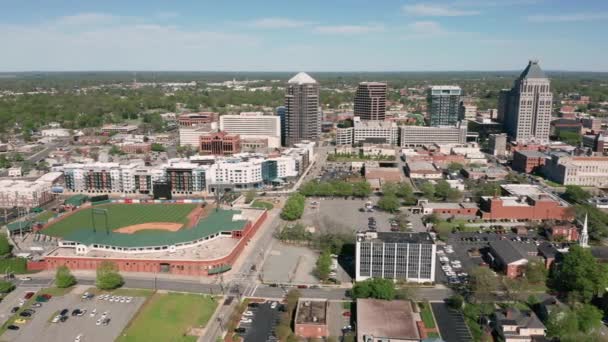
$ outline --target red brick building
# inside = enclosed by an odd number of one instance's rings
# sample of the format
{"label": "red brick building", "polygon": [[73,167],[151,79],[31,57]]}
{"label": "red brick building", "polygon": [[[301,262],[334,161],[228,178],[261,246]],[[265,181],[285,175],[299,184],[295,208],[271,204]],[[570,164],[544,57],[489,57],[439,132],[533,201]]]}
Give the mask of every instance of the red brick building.
{"label": "red brick building", "polygon": [[153,144],[149,143],[145,142],[146,143],[123,143],[119,145],[121,151],[125,153],[132,154],[142,154],[151,152],[151,145]]}
{"label": "red brick building", "polygon": [[229,155],[239,153],[241,148],[241,143],[240,136],[238,135],[229,134],[225,132],[219,132],[200,136],[199,150],[201,154],[214,155]]}
{"label": "red brick building", "polygon": [[492,267],[499,271],[504,272],[507,277],[512,278],[520,277],[524,273],[525,267],[529,260],[519,250],[515,248],[510,240],[498,240],[496,241],[491,241],[490,244],[489,258],[490,258]]}
{"label": "red brick building", "polygon": [[552,195],[546,192],[539,187],[534,185],[520,184],[506,184],[501,186],[503,192],[507,192],[508,196],[485,196],[480,199],[480,208],[482,219],[499,220],[497,219],[534,220],[545,220],[568,221],[574,219],[574,211],[567,203]]}
{"label": "red brick building", "polygon": [[524,173],[531,173],[541,168],[545,163],[547,157],[544,153],[537,151],[529,151],[523,150],[521,151],[515,151],[513,155],[512,168],[513,170]]}
{"label": "red brick building", "polygon": [[437,214],[443,217],[447,216],[452,217],[472,217],[477,216],[479,209],[478,205],[474,203],[465,203],[467,202],[460,203],[438,202],[432,202],[430,203],[421,203],[422,211],[423,215]]}
{"label": "red brick building", "polygon": [[552,240],[557,240],[570,242],[574,241],[578,241],[579,237],[578,229],[575,225],[571,223],[566,223],[568,224],[558,225],[554,226],[547,229],[547,233],[548,237]]}
{"label": "red brick building", "polygon": [[198,113],[188,113],[179,115],[177,120],[180,127],[189,127],[216,122],[218,118],[218,114],[213,112],[200,112]]}
{"label": "red brick building", "polygon": [[321,338],[329,336],[329,330],[327,320],[327,310],[328,302],[325,300],[300,299],[297,306],[294,327],[295,333],[298,337],[307,338]]}

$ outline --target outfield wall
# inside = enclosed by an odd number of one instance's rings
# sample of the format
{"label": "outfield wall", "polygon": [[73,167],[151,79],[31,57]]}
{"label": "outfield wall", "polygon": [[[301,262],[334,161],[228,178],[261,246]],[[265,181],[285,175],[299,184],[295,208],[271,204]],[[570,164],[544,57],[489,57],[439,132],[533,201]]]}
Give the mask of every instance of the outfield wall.
{"label": "outfield wall", "polygon": [[163,259],[135,259],[126,257],[122,258],[100,258],[81,256],[74,257],[60,256],[46,256],[43,261],[33,262],[28,262],[28,270],[53,270],[60,266],[66,266],[73,270],[94,270],[104,261],[110,261],[116,263],[120,272],[132,272],[161,273],[161,266],[169,266],[169,272],[164,273],[192,276],[207,276],[210,269],[228,265],[233,265],[249,242],[267,218],[268,212],[264,211],[255,222],[248,222],[242,231],[238,231],[239,234],[233,234],[232,238],[239,239],[239,241],[229,254],[219,259],[207,260],[185,260]]}

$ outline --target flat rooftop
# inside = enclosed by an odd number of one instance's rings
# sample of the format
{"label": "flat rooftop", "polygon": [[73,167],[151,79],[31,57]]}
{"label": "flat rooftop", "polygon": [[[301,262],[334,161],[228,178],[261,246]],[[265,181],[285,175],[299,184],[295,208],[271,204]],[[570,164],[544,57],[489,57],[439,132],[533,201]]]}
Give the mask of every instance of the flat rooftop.
{"label": "flat rooftop", "polygon": [[169,260],[194,260],[194,261],[219,259],[231,253],[234,248],[238,244],[239,240],[228,236],[219,236],[200,245],[182,249],[178,249],[172,253],[167,250],[155,252],[137,253],[131,253],[117,252],[102,250],[90,250],[86,255],[76,255],[76,249],[67,247],[59,247],[46,255],[50,257],[88,257],[97,258],[120,259]]}
{"label": "flat rooftop", "polygon": [[375,233],[369,233],[365,235],[359,235],[358,238],[361,237],[365,241],[377,241],[387,243],[421,243],[432,244],[434,243],[430,235],[426,232],[416,233],[392,232],[379,232]]}
{"label": "flat rooftop", "polygon": [[514,196],[526,196],[535,199],[542,197],[546,197],[558,202],[566,207],[568,204],[555,195],[551,193],[545,191],[537,185],[523,184],[504,184],[500,187],[505,190],[509,195]]}
{"label": "flat rooftop", "polygon": [[298,324],[317,324],[322,325],[326,324],[327,304],[328,304],[326,300],[300,299],[298,305],[295,323]]}
{"label": "flat rooftop", "polygon": [[419,340],[420,336],[416,324],[410,301],[396,300],[388,301],[373,299],[357,299],[357,331],[360,341],[362,336],[374,336],[375,340],[381,338],[385,338],[409,340]]}

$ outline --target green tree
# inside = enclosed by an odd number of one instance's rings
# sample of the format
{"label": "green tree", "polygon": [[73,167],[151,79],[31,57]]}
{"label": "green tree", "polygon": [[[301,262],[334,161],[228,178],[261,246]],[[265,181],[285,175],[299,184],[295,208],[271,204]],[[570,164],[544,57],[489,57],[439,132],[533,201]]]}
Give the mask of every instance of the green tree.
{"label": "green tree", "polygon": [[449,201],[454,202],[459,201],[462,199],[462,195],[463,195],[461,191],[455,188],[449,188],[446,195],[446,200]]}
{"label": "green tree", "polygon": [[464,304],[464,298],[459,294],[455,294],[453,295],[447,299],[447,303],[451,308],[456,309],[462,309],[462,308]]}
{"label": "green tree", "polygon": [[12,161],[16,162],[20,162],[24,161],[24,158],[22,154],[17,152],[16,152],[11,155],[11,157]]}
{"label": "green tree", "polygon": [[302,215],[304,210],[305,204],[305,197],[299,193],[295,193],[289,197],[284,206],[281,213],[281,218],[285,220],[292,221],[299,219]]}
{"label": "green tree", "polygon": [[602,325],[603,312],[596,307],[590,304],[584,304],[578,307],[577,307],[575,311],[578,319],[578,324],[579,330],[584,333],[588,333],[598,328]]}
{"label": "green tree", "polygon": [[433,200],[436,191],[435,190],[435,186],[430,182],[425,182],[420,186],[420,190],[422,193],[424,198],[428,199],[429,200]]}
{"label": "green tree", "polygon": [[114,145],[110,148],[109,153],[111,155],[124,155],[124,153],[118,146]]}
{"label": "green tree", "polygon": [[372,190],[370,184],[366,181],[361,181],[353,184],[353,194],[354,196],[362,198],[367,197],[372,193]]}
{"label": "green tree", "polygon": [[451,173],[459,171],[462,169],[463,169],[463,165],[459,163],[455,162],[451,162],[447,167],[447,170]]}
{"label": "green tree", "polygon": [[550,284],[558,290],[566,292],[570,292],[580,297],[585,302],[589,302],[594,296],[602,294],[608,285],[608,273],[604,264],[599,263],[591,253],[590,249],[585,249],[578,246],[572,246],[569,251],[564,255],[563,260],[554,270],[551,275]]}
{"label": "green tree", "polygon": [[575,313],[566,308],[562,309],[558,309],[552,310],[548,318],[546,326],[547,328],[547,336],[553,338],[564,338],[571,334],[575,334],[578,330],[578,319]]}
{"label": "green tree", "polygon": [[400,204],[399,199],[394,195],[385,195],[380,198],[377,204],[379,208],[385,211],[392,213],[393,213],[399,210]]}
{"label": "green tree", "polygon": [[579,133],[575,132],[567,131],[560,131],[558,134],[558,138],[559,140],[564,142],[567,144],[575,146],[579,146],[580,145],[582,141],[582,137]]}
{"label": "green tree", "polygon": [[410,185],[404,182],[402,182],[398,184],[397,192],[397,196],[403,199],[404,203],[407,205],[415,205],[417,201],[412,188]]}
{"label": "green tree", "polygon": [[59,266],[56,271],[55,283],[57,287],[62,288],[67,288],[76,284],[76,279],[71,273],[68,267],[66,266]]}
{"label": "green tree", "polygon": [[548,275],[548,271],[545,266],[543,262],[539,261],[530,261],[525,267],[525,277],[530,283],[534,284],[538,284],[545,283]]}
{"label": "green tree", "polygon": [[579,204],[583,204],[587,203],[587,201],[592,195],[586,191],[582,187],[575,185],[567,185],[566,190],[563,195],[564,198],[572,203]]}
{"label": "green tree", "polygon": [[353,188],[352,184],[349,183],[344,181],[333,182],[333,190],[335,195],[337,196],[344,197],[351,196],[353,193]]}
{"label": "green tree", "polygon": [[0,168],[10,168],[12,164],[11,163],[9,159],[7,158],[5,154],[1,154],[3,155],[0,155]]}
{"label": "green tree", "polygon": [[97,268],[96,284],[97,288],[104,290],[109,290],[117,288],[123,285],[124,282],[122,276],[119,274],[117,265],[115,263],[108,261],[103,261]]}
{"label": "green tree", "polygon": [[296,224],[290,224],[284,227],[277,235],[277,239],[284,241],[310,241],[312,238],[312,234],[306,231],[304,225],[298,223]]}
{"label": "green tree", "polygon": [[151,150],[157,152],[162,152],[166,151],[165,147],[161,144],[157,143],[152,143],[151,146]]}
{"label": "green tree", "polygon": [[9,242],[7,236],[4,234],[0,234],[0,256],[8,255],[11,251],[12,250],[12,246]]}
{"label": "green tree", "polygon": [[15,287],[16,286],[12,283],[7,281],[1,280],[0,281],[0,293],[7,293],[12,291]]}
{"label": "green tree", "polygon": [[448,196],[448,192],[449,192],[451,188],[449,183],[447,181],[443,180],[439,180],[435,186],[435,191],[434,195],[439,198],[443,200],[446,200]]}
{"label": "green tree", "polygon": [[358,282],[353,286],[352,293],[354,298],[371,298],[387,300],[391,300],[395,298],[395,285],[393,281],[389,279],[377,278],[372,278],[364,281]]}
{"label": "green tree", "polygon": [[331,271],[332,259],[329,250],[324,250],[319,256],[316,263],[315,271],[315,275],[321,280],[326,281],[329,277]]}
{"label": "green tree", "polygon": [[497,289],[498,283],[498,279],[496,275],[487,267],[478,266],[473,269],[470,273],[470,284],[471,290],[476,300],[481,301],[485,301],[491,298],[493,291]]}
{"label": "green tree", "polygon": [[382,194],[385,196],[396,196],[398,192],[399,188],[397,184],[393,182],[387,182],[382,185]]}
{"label": "green tree", "polygon": [[249,204],[250,203],[254,200],[257,194],[257,192],[253,189],[249,190],[245,193],[245,203]]}

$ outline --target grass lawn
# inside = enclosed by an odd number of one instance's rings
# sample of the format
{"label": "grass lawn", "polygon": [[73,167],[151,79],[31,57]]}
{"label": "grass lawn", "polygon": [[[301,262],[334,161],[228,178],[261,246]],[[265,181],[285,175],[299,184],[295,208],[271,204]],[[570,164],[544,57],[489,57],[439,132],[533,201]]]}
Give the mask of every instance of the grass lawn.
{"label": "grass lawn", "polygon": [[251,207],[258,208],[263,208],[268,210],[272,210],[274,206],[273,205],[272,203],[260,200],[255,200],[251,205]]}
{"label": "grass lawn", "polygon": [[[110,204],[95,206],[94,209],[107,209],[107,225],[112,230],[131,225],[153,222],[169,222],[186,223],[188,214],[196,207],[196,204]],[[84,228],[93,228],[92,215],[92,208],[87,208],[53,224],[44,230],[44,234],[62,237],[74,231]],[[95,221],[96,227],[104,227],[105,217],[101,214],[95,214]]]}
{"label": "grass lawn", "polygon": [[55,215],[56,214],[52,211],[44,211],[36,216],[34,219],[34,221],[46,222],[47,221]]}
{"label": "grass lawn", "polygon": [[52,287],[50,288],[44,288],[39,292],[42,294],[49,294],[53,296],[62,296],[72,291],[73,287],[64,288]]}
{"label": "grass lawn", "polygon": [[108,290],[100,290],[96,287],[92,287],[87,290],[87,292],[97,295],[104,294],[106,293],[118,296],[147,297],[145,298],[149,297],[154,294],[154,290],[148,289],[142,289],[120,288],[116,289],[107,291]]}
{"label": "grass lawn", "polygon": [[189,328],[204,326],[210,318],[218,305],[216,301],[213,297],[200,295],[172,293],[164,294],[156,293],[146,303],[117,340],[120,342],[143,341],[165,341],[169,342],[178,341],[196,341],[197,338],[192,336],[185,336]]}
{"label": "grass lawn", "polygon": [[431,309],[430,305],[426,302],[421,302],[420,304],[419,302],[420,312],[421,318],[426,328],[435,328],[436,326],[434,318]]}
{"label": "grass lawn", "polygon": [[4,274],[8,271],[16,274],[20,274],[33,273],[27,271],[27,260],[24,258],[9,258],[7,259],[0,259],[0,272]]}

